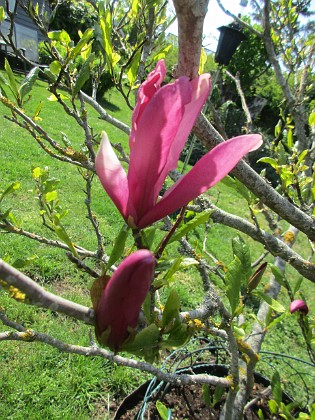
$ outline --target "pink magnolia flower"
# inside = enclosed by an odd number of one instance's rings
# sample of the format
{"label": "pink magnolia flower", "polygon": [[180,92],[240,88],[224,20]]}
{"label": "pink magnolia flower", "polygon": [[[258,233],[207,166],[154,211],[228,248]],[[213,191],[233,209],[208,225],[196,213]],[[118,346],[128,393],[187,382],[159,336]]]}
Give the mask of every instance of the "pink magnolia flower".
{"label": "pink magnolia flower", "polygon": [[95,312],[96,320],[96,330],[101,342],[117,352],[122,344],[128,337],[132,329],[136,327],[141,307],[148,292],[154,275],[155,259],[152,253],[147,250],[139,250],[125,258],[111,277],[104,289]]}
{"label": "pink magnolia flower", "polygon": [[290,307],[290,312],[291,314],[297,311],[301,312],[302,314],[307,315],[309,311],[309,309],[305,301],[301,300],[295,300],[291,302]]}
{"label": "pink magnolia flower", "polygon": [[139,89],[138,100],[133,113],[131,134],[129,139],[130,155],[130,162],[127,176],[112,148],[107,136],[104,131],[102,142],[95,161],[96,171],[103,186],[130,227],[143,228],[177,210],[213,186],[229,173],[245,154],[259,147],[262,143],[261,136],[256,134],[239,136],[220,144],[200,159],[190,171],[180,179],[158,201],[158,196],[168,172],[176,168],[180,153],[199,113],[209,94],[211,85],[210,75],[204,74],[190,81],[187,77],[181,77],[173,83],[160,87],[166,72],[164,61],[161,60]]}

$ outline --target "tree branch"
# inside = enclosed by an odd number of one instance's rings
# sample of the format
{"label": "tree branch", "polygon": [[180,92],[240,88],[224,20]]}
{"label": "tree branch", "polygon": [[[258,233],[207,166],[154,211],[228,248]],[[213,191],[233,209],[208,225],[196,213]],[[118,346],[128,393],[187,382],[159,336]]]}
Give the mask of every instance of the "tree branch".
{"label": "tree branch", "polygon": [[[282,218],[303,232],[313,241],[315,240],[315,220],[296,207],[278,193],[261,177],[247,164],[242,160],[230,173],[235,176],[267,206],[270,208]],[[199,138],[207,149],[210,150],[223,141],[223,139],[202,113],[198,118],[194,127],[193,131]]]}
{"label": "tree branch", "polygon": [[[71,251],[69,247],[64,243],[56,240],[52,240],[27,231],[14,225],[7,221],[2,222],[4,223],[0,223],[0,228],[9,233],[17,234],[47,245],[66,250],[67,252]],[[82,256],[97,259],[98,257],[97,253],[90,251],[78,246],[74,245],[74,247],[78,254]]]}
{"label": "tree branch", "polygon": [[96,346],[86,347],[69,344],[48,335],[24,328],[20,325],[9,320],[8,319],[2,310],[0,313],[0,318],[4,325],[5,325],[18,329],[19,332],[5,331],[7,332],[0,333],[0,341],[12,340],[28,342],[29,341],[36,341],[44,343],[58,349],[63,352],[81,355],[88,357],[100,357],[122,366],[128,367],[152,374],[154,376],[159,380],[167,382],[175,385],[202,384],[220,385],[222,387],[230,387],[232,383],[231,379],[221,378],[206,374],[195,374],[191,375],[185,374],[173,374],[165,372],[148,363],[144,362],[138,361],[117,355],[111,352]]}
{"label": "tree branch", "polygon": [[0,259],[0,278],[7,283],[25,294],[29,300],[31,304],[39,307],[43,307],[54,311],[62,313],[71,317],[82,321],[87,324],[94,325],[94,311],[90,308],[84,306],[65,299],[47,291],[21,272],[12,267]]}
{"label": "tree branch", "polygon": [[178,55],[178,62],[176,70],[176,77],[184,75],[188,76],[191,79],[195,78],[198,74],[200,60],[200,56],[202,44],[203,28],[204,19],[206,15],[209,0],[173,0],[178,21],[178,40],[179,44]]}
{"label": "tree branch", "polygon": [[86,94],[82,91],[80,91],[80,95],[84,100],[87,103],[95,109],[99,115],[100,119],[104,120],[115,127],[119,129],[128,135],[130,134],[130,127],[124,123],[108,114],[104,108],[95,100],[93,98]]}

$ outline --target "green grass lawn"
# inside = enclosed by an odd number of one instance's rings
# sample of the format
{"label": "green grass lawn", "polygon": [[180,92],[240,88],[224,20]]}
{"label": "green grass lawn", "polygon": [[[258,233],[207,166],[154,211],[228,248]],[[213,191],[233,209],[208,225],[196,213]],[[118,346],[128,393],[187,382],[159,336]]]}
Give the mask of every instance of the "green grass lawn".
{"label": "green grass lawn", "polygon": [[[109,407],[132,389],[146,376],[132,370],[111,365],[104,360],[60,353],[56,350],[38,343],[1,342],[0,347],[0,418],[13,419],[27,418],[36,419],[50,418],[55,419],[70,419],[107,418]],[[70,210],[63,222],[73,242],[94,251],[97,244],[91,224],[86,217],[85,196],[85,183],[77,168],[49,157],[24,130],[3,118],[7,110],[0,104],[0,149],[1,163],[0,170],[1,190],[14,181],[21,181],[21,188],[4,202],[11,208],[21,226],[26,230],[53,238],[53,234],[42,226],[37,202],[32,191],[34,184],[31,174],[32,168],[38,166],[42,168],[49,166],[50,175],[61,180],[58,191],[62,208]],[[43,245],[25,238],[0,232],[0,258],[15,259],[37,256],[33,263],[25,271],[47,288],[79,303],[90,306],[89,291],[92,281],[88,275],[74,267],[66,257],[64,251]],[[49,334],[67,343],[89,346],[89,327],[53,312],[20,304],[10,299],[5,292],[0,291],[1,303],[10,318],[22,323],[30,328]],[[25,105],[26,110],[35,112],[39,101],[44,101],[41,116],[43,126],[59,143],[64,132],[76,148],[83,143],[84,135],[81,129],[53,102],[47,100],[49,95],[44,82],[38,81],[32,93],[32,99]],[[107,253],[112,249],[113,241],[124,221],[99,184],[95,179],[93,194],[92,209],[99,221]],[[271,333],[265,343],[265,349],[296,354],[303,358],[306,354],[294,317]],[[207,250],[226,265],[232,260],[231,240],[237,232],[220,225],[211,224],[207,240]],[[175,276],[176,286],[179,291],[183,309],[193,307],[202,300],[202,285],[193,268]],[[225,210],[249,218],[246,202],[239,194],[221,183],[210,191],[210,198]],[[100,120],[92,109],[88,108],[88,118],[95,135],[106,129],[112,142],[121,142],[126,148],[128,139],[121,131]],[[132,114],[116,91],[110,91],[105,98],[111,114],[129,124]],[[193,246],[200,249],[204,233],[203,228],[199,228],[189,236]],[[302,286],[310,297],[309,303],[311,310],[315,310],[314,290],[314,286],[305,280]],[[253,261],[263,252],[262,246],[249,240]],[[307,243],[302,235],[298,238],[297,249],[302,252]],[[288,277],[293,284],[299,277],[294,270],[289,268]],[[283,295],[283,301],[287,305],[289,300]]]}

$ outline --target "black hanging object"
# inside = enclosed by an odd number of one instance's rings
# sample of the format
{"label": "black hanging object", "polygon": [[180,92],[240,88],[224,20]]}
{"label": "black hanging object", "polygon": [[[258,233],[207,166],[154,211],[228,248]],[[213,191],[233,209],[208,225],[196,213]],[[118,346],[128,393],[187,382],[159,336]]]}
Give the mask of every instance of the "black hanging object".
{"label": "black hanging object", "polygon": [[236,24],[232,24],[228,26],[222,26],[218,28],[220,35],[217,48],[215,55],[215,61],[221,65],[227,65],[231,59],[236,50],[239,45],[246,37],[241,31],[239,25]]}

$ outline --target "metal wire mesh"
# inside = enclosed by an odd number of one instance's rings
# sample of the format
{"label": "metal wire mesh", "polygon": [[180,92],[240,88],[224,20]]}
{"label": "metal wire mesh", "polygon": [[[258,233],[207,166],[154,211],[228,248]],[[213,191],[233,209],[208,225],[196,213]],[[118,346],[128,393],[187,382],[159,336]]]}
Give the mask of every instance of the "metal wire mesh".
{"label": "metal wire mesh", "polygon": [[[281,378],[285,391],[295,399],[302,407],[306,407],[314,402],[315,390],[315,367],[312,363],[293,356],[273,352],[261,351],[261,359],[257,368],[267,377],[271,378],[275,370],[280,371]],[[171,373],[192,372],[198,367],[213,365],[224,365],[228,367],[229,363],[229,353],[224,342],[217,340],[212,340],[205,337],[201,338],[194,338],[184,347],[171,352],[166,358],[161,368],[163,371]],[[169,385],[163,382],[153,378],[149,384],[144,397],[142,405],[136,418],[138,420],[143,420],[148,408],[149,402],[155,399],[162,398],[169,389]],[[171,413],[169,410],[169,419],[171,419]]]}

